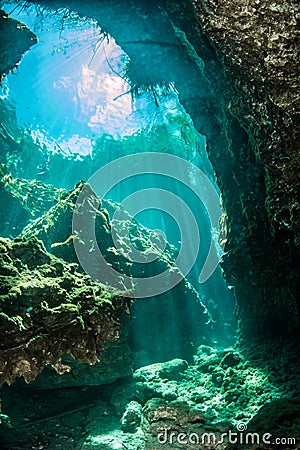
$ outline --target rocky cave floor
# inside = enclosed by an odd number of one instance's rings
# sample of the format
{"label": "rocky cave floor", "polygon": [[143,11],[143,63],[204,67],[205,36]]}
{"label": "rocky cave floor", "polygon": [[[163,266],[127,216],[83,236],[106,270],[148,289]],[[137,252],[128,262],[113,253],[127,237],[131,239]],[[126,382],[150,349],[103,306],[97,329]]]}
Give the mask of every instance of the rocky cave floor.
{"label": "rocky cave floor", "polygon": [[[81,386],[51,390],[39,389],[18,381],[10,387],[3,386],[3,420],[1,438],[5,449],[15,450],[20,449],[116,449],[174,449],[179,448],[199,449],[199,445],[190,442],[187,446],[177,442],[177,436],[181,431],[190,437],[194,432],[200,437],[205,433],[214,433],[217,441],[200,447],[213,449],[244,448],[254,449],[285,448],[299,448],[295,445],[236,445],[225,442],[220,445],[221,434],[230,430],[234,432],[246,425],[249,432],[270,433],[274,437],[286,438],[299,436],[300,424],[298,412],[300,404],[297,388],[297,379],[299,375],[289,363],[286,353],[281,355],[281,365],[273,368],[252,366],[238,351],[231,349],[219,350],[202,344],[198,349],[193,363],[189,364],[184,360],[176,359],[139,368],[130,376],[108,385],[91,387]],[[159,434],[168,430],[168,440]],[[175,438],[169,437],[173,430]],[[278,380],[285,380],[284,385]],[[287,428],[290,434],[286,435]]]}

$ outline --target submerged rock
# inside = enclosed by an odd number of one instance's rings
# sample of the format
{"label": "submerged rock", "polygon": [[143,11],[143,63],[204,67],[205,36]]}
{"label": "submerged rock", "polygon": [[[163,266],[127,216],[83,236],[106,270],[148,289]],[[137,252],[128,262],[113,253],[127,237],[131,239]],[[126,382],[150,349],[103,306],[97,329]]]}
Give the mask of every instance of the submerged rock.
{"label": "submerged rock", "polygon": [[[211,432],[215,432],[216,442],[220,436],[220,431],[214,427],[210,427],[204,416],[199,412],[190,408],[186,405],[178,404],[175,403],[171,404],[156,399],[152,399],[146,403],[144,408],[146,444],[145,447],[146,450],[159,449],[166,449],[166,450],[187,448],[190,449],[199,449],[199,445],[202,444],[201,438],[204,433]],[[220,445],[220,449],[225,448]]]}
{"label": "submerged rock", "polygon": [[186,361],[179,359],[175,359],[167,362],[158,363],[143,367],[135,371],[134,376],[134,380],[138,382],[149,382],[154,380],[163,379],[174,380],[178,381],[182,379],[183,372],[188,368],[188,364]]}
{"label": "submerged rock", "polygon": [[35,219],[48,211],[60,198],[64,191],[53,186],[49,185],[45,185],[39,181],[35,180],[30,180],[18,178],[14,178],[6,168],[4,164],[0,164],[0,194],[1,198],[0,211],[0,235],[3,237],[15,237],[19,235],[30,221]]}
{"label": "submerged rock", "polygon": [[178,359],[173,360],[142,367],[134,372],[133,377],[136,384],[137,395],[143,403],[153,397],[159,397],[168,400],[175,400],[179,395],[179,384],[184,378],[184,371],[188,368],[188,364],[185,360]]}
{"label": "submerged rock", "polygon": [[268,433],[272,434],[273,440],[271,437],[270,441],[275,445],[274,438],[279,437],[283,438],[281,445],[279,444],[278,448],[291,448],[295,449],[298,448],[299,442],[298,440],[300,435],[300,396],[296,396],[292,398],[290,397],[273,400],[262,407],[249,423],[249,428],[253,429],[261,435]]}
{"label": "submerged rock", "polygon": [[226,368],[230,367],[234,367],[238,365],[241,361],[241,358],[239,354],[234,352],[228,352],[223,358],[221,362],[222,367]]}
{"label": "submerged rock", "polygon": [[125,432],[131,433],[135,433],[141,422],[142,416],[142,405],[135,401],[131,401],[127,406],[121,419],[121,429]]}
{"label": "submerged rock", "polygon": [[22,199],[19,195],[15,195],[10,191],[11,181],[12,177],[10,175],[5,169],[4,165],[1,164],[0,169],[0,193],[1,197],[0,214],[0,228],[1,236],[6,237],[14,237],[21,233],[24,227],[29,221],[31,217],[30,211],[26,210],[23,206]]}
{"label": "submerged rock", "polygon": [[125,449],[130,450],[144,450],[145,446],[144,445],[145,437],[143,431],[139,430],[135,433],[130,434],[128,433],[124,433],[120,430],[110,430],[112,431],[105,434],[103,433],[98,436],[91,436],[86,439],[82,446],[82,450],[94,450],[98,449],[105,450],[121,450]]}
{"label": "submerged rock", "polygon": [[[76,272],[76,265],[67,263],[46,252],[42,243],[35,238],[13,240],[0,238],[0,276],[1,280],[0,297],[0,326],[2,337],[0,348],[0,384],[6,382],[10,384],[18,377],[23,376],[27,384],[35,379],[46,365],[50,365],[60,374],[70,371],[72,367],[62,362],[63,355],[69,355],[73,358],[89,364],[96,364],[101,358],[100,353],[104,351],[106,342],[119,340],[122,319],[128,312],[128,298],[123,298],[122,293],[95,283],[87,276]],[[130,360],[121,356],[123,368],[118,370],[118,376],[130,373]],[[99,363],[95,372],[105,371],[105,364]],[[111,380],[115,380],[117,374],[108,371],[111,375]],[[118,348],[115,356],[120,362],[120,352]],[[107,359],[108,365],[113,356]]]}
{"label": "submerged rock", "polygon": [[[249,363],[234,349],[220,350],[206,346],[200,346],[193,364],[189,364],[185,361],[177,359],[139,368],[134,372],[133,377],[135,388],[127,386],[126,391],[131,394],[131,398],[143,404],[154,398],[171,405],[178,402],[202,414],[212,424],[216,425],[220,423],[231,423],[233,428],[242,420],[247,422],[258,412],[262,405],[276,398],[287,395],[294,387],[296,375],[291,367],[286,377],[288,382],[284,389],[277,386],[275,380],[271,380],[266,370],[259,369]],[[225,365],[224,361],[229,359],[228,355],[234,355],[234,361],[239,360],[239,364]]]}

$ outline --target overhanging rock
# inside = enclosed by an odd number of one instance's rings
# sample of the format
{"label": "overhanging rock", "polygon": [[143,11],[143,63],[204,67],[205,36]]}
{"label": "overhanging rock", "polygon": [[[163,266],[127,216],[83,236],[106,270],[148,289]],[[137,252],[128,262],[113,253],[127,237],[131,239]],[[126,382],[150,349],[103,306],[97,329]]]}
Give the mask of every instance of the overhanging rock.
{"label": "overhanging rock", "polygon": [[[27,383],[33,381],[46,365],[51,365],[60,375],[71,370],[70,365],[62,363],[62,356],[66,355],[87,364],[96,364],[95,369],[97,376],[87,375],[90,380],[89,384],[98,384],[115,381],[116,377],[128,375],[131,371],[131,361],[127,345],[123,339],[119,340],[122,320],[128,313],[128,297],[123,297],[122,293],[93,282],[89,277],[77,272],[75,264],[70,264],[47,253],[42,243],[35,238],[29,240],[21,239],[12,240],[0,238],[0,271],[1,285],[0,328],[2,337],[0,347],[0,384],[6,382],[10,384],[22,375]],[[107,346],[107,341],[115,345],[108,348],[103,360],[101,354]],[[83,377],[77,384],[87,380]],[[122,327],[123,336],[125,331]]]}
{"label": "overhanging rock", "polygon": [[13,19],[1,9],[0,12],[0,80],[10,71],[16,67],[24,53],[29,50],[29,48],[37,42],[36,36],[23,24]]}

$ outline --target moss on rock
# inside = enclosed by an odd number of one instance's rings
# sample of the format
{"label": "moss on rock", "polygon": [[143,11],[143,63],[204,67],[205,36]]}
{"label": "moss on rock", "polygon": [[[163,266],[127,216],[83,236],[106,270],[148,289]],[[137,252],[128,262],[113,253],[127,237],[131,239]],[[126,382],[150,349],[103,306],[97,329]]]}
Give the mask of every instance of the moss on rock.
{"label": "moss on rock", "polygon": [[[121,293],[95,283],[87,276],[76,271],[76,265],[67,263],[47,253],[42,243],[35,238],[11,240],[0,238],[0,273],[4,271],[1,276],[0,313],[0,325],[3,336],[0,347],[0,382],[12,383],[17,377],[23,376],[27,383],[33,380],[47,364],[52,365],[60,375],[71,368],[61,362],[62,355],[67,355],[86,363],[93,364],[97,362],[106,342],[119,340],[121,321],[124,314],[128,313],[128,299],[123,297]],[[129,367],[125,367],[124,374],[128,374]]]}
{"label": "moss on rock", "polygon": [[16,178],[7,170],[4,164],[0,164],[0,193],[1,197],[0,214],[0,234],[4,237],[16,237],[22,232],[24,227],[31,221],[45,213],[62,197],[64,190],[58,189],[51,185],[46,185],[39,181]]}

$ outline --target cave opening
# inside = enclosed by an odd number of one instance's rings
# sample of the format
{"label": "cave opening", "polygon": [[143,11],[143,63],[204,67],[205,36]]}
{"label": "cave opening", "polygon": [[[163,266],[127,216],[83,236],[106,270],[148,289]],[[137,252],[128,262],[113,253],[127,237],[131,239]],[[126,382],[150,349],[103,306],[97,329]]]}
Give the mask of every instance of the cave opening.
{"label": "cave opening", "polygon": [[[4,337],[1,380],[7,383],[1,387],[0,442],[4,449],[143,449],[174,448],[159,440],[175,422],[175,429],[200,438],[209,429],[218,441],[222,431],[259,421],[259,412],[263,404],[277,409],[294,388],[294,374],[285,386],[260,363],[248,361],[240,348],[253,351],[259,338],[273,339],[275,328],[264,329],[267,318],[280,328],[280,310],[260,306],[261,297],[271,304],[266,288],[261,295],[256,278],[261,269],[261,255],[253,251],[255,239],[267,255],[266,176],[254,139],[233,110],[231,86],[219,59],[199,27],[194,8],[197,2],[160,0],[153,2],[131,0],[121,1],[37,0],[29,2],[1,1],[0,7],[16,21],[16,28],[32,30],[31,41],[17,68],[2,79],[0,91],[1,194],[6,209],[0,211],[1,296],[5,299],[0,324],[7,332]],[[290,405],[289,414],[297,414],[298,404]],[[228,442],[214,442],[228,449]]]}
{"label": "cave opening", "polygon": [[[125,42],[130,50],[130,56],[117,44],[114,38],[94,19],[79,16],[69,10],[42,10],[35,5],[20,5],[11,3],[5,8],[37,34],[38,42],[23,58],[16,73],[7,75],[2,87],[3,116],[2,125],[5,133],[13,138],[17,146],[7,149],[5,165],[14,177],[50,184],[59,189],[72,189],[80,180],[89,181],[96,171],[123,156],[132,154],[133,159],[125,160],[119,171],[126,171],[126,164],[135,164],[134,154],[153,152],[175,155],[191,163],[178,171],[190,171],[184,183],[176,177],[176,168],[172,179],[164,170],[137,173],[119,180],[104,196],[108,199],[126,206],[126,210],[144,226],[162,233],[163,239],[175,247],[188,271],[185,278],[193,287],[215,322],[211,336],[216,345],[225,348],[235,342],[235,320],[233,314],[233,295],[225,284],[219,265],[203,284],[198,281],[211,241],[215,247],[213,251],[221,257],[222,249],[219,243],[219,217],[213,224],[205,205],[205,189],[221,201],[215,173],[207,155],[207,137],[198,132],[191,117],[183,106],[185,102],[196,111],[199,102],[214,101],[208,81],[203,72],[203,61],[188,51],[178,31],[164,12],[157,8],[135,10],[137,15],[118,39]],[[131,338],[137,365],[144,365],[165,360],[171,357],[191,357],[193,350],[187,353],[181,336],[178,311],[172,303],[159,311],[162,319],[157,318],[158,299],[133,303],[133,321]],[[106,16],[105,29],[110,30],[115,19],[107,14],[107,4],[96,8],[97,17]],[[197,166],[209,180],[199,196],[195,195],[193,185],[202,183],[196,171]],[[204,332],[191,320],[191,341],[195,336],[198,343]],[[133,14],[124,3],[119,14],[124,22]],[[198,226],[194,229],[184,204],[188,205]],[[137,73],[132,61],[138,57],[146,67],[141,67]],[[163,286],[161,296],[170,298],[175,294]],[[145,20],[148,32],[147,36],[138,19]],[[157,23],[162,29],[163,39],[158,38]],[[221,216],[221,209],[218,204],[214,215]],[[10,227],[6,235],[16,237]],[[57,235],[56,240],[62,243],[66,239]],[[170,159],[161,164],[177,164]],[[172,199],[166,194],[169,190],[174,194]],[[129,197],[137,190],[140,196]],[[148,53],[141,57],[145,48]],[[183,293],[182,304],[186,301]],[[184,89],[181,82],[185,78]],[[24,86],[29,86],[24,93]]]}

